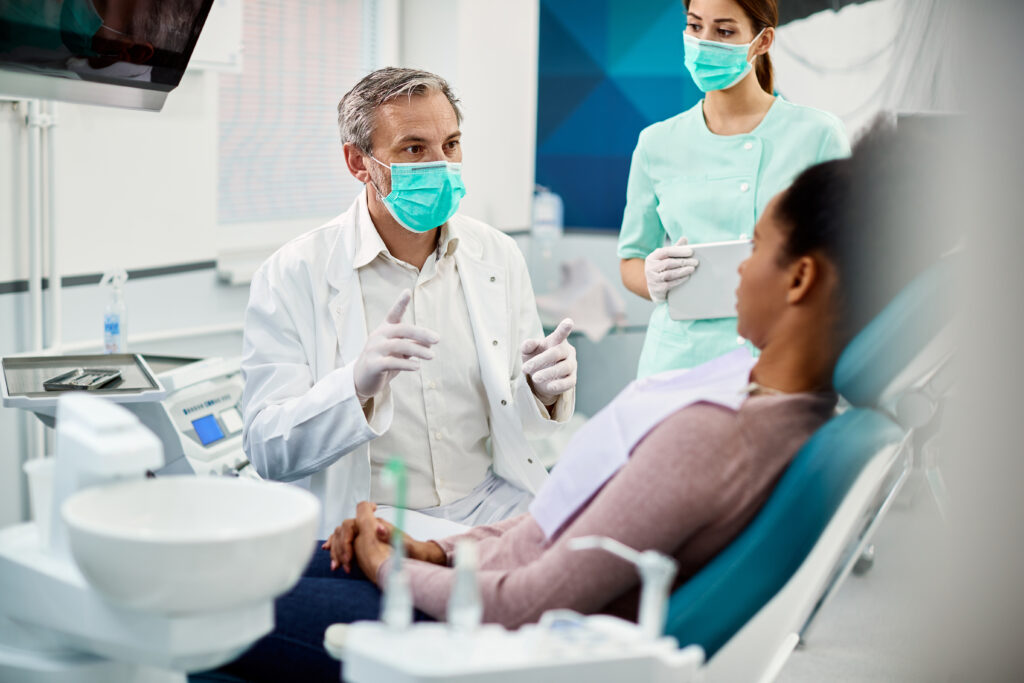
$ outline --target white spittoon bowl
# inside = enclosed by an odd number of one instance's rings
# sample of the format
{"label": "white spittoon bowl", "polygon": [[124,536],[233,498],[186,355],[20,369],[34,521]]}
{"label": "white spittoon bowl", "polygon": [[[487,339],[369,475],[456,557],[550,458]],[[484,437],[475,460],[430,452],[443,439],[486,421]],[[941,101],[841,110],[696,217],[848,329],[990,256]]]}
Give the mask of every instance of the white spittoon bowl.
{"label": "white spittoon bowl", "polygon": [[76,493],[62,505],[61,512],[67,527],[73,559],[91,586],[113,603],[136,610],[169,614],[184,614],[223,611],[271,600],[287,591],[297,582],[313,553],[320,510],[319,502],[312,494],[295,486],[222,477],[171,476],[97,486]]}

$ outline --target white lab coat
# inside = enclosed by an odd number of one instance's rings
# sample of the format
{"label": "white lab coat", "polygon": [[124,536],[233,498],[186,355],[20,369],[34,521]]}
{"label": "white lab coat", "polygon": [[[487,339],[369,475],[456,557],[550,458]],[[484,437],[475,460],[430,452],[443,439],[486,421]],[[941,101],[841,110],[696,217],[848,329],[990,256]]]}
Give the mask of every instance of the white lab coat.
{"label": "white lab coat", "polygon": [[[370,221],[364,192],[346,212],[321,227],[292,240],[276,252],[254,275],[246,314],[241,368],[245,384],[242,403],[244,421],[243,446],[250,460],[263,478],[298,483],[313,492],[323,504],[321,533],[325,536],[354,511],[357,503],[370,497],[370,451],[373,439],[391,427],[393,408],[389,390],[377,397],[369,421],[354,392],[353,367],[368,337],[360,281],[353,264],[360,221]],[[510,237],[476,220],[457,215],[450,222],[461,242],[454,255],[471,320],[486,397],[495,473],[529,492],[536,492],[548,474],[526,441],[549,434],[573,414],[575,390],[560,397],[556,412],[559,422],[549,419],[536,400],[521,370],[520,342],[543,335],[523,255]]]}

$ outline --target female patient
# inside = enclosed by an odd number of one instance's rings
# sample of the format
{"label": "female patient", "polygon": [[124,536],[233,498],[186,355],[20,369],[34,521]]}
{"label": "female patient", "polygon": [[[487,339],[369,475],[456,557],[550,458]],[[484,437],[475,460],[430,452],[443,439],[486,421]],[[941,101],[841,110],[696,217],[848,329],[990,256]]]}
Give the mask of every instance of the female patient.
{"label": "female patient", "polygon": [[[898,186],[886,169],[895,153],[885,133],[866,138],[850,159],[830,161],[806,170],[789,189],[772,199],[754,231],[753,254],[740,266],[741,282],[737,291],[739,332],[762,351],[752,369],[742,368],[742,395],[732,403],[699,400],[669,414],[636,442],[624,464],[556,525],[531,513],[491,526],[475,528],[465,535],[477,540],[485,620],[513,627],[537,620],[546,609],[569,608],[584,613],[606,612],[635,620],[639,586],[635,568],[608,553],[569,550],[570,538],[593,535],[609,536],[639,550],[654,549],[675,557],[680,566],[677,583],[685,582],[742,530],[758,511],[797,450],[831,415],[836,401],[830,382],[837,356],[849,340],[915,272],[904,262],[897,277],[870,272],[884,287],[864,287],[869,269],[877,269],[876,237],[893,226],[855,214],[874,199],[873,189]],[[337,664],[322,650],[323,631],[330,623],[379,618],[379,593],[373,584],[384,585],[391,567],[390,525],[375,518],[372,502],[360,504],[356,519],[345,521],[320,550],[297,587],[277,602],[277,629],[224,671],[247,679],[338,680]],[[418,618],[443,619],[453,578],[454,537],[436,541],[405,540],[411,561],[406,562]]]}

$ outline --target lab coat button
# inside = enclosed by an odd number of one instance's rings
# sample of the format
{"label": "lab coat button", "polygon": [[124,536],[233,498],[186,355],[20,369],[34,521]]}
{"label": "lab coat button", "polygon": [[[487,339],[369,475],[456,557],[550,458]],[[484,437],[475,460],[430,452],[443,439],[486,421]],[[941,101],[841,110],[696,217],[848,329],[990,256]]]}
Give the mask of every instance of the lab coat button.
{"label": "lab coat button", "polygon": [[496,277],[495,276],[491,276],[490,278],[490,282],[494,282],[496,281]]}
{"label": "lab coat button", "polygon": [[533,462],[534,462],[532,458],[528,458],[528,462],[529,464],[533,464]]}
{"label": "lab coat button", "polygon": [[429,389],[436,389],[436,384],[434,381],[430,381],[428,385]]}
{"label": "lab coat button", "polygon": [[749,191],[750,187],[750,185],[749,184],[745,182],[741,184],[739,188],[741,192],[745,193]]}
{"label": "lab coat button", "polygon": [[492,344],[493,346],[497,346],[498,344],[498,340],[492,340]]}
{"label": "lab coat button", "polygon": [[435,432],[435,439],[438,440],[442,440],[443,435],[442,434],[440,431],[436,431],[438,432]]}
{"label": "lab coat button", "polygon": [[500,403],[501,403],[502,407],[503,406],[507,405],[507,401],[505,399],[501,399]]}

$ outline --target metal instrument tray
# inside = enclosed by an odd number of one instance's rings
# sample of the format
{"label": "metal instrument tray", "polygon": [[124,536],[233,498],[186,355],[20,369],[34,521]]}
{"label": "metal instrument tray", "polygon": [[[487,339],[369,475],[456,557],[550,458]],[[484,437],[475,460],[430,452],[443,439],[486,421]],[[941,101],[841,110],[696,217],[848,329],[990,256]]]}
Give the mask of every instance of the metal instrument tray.
{"label": "metal instrument tray", "polygon": [[43,383],[57,375],[83,367],[99,367],[120,370],[121,380],[105,387],[89,391],[91,395],[103,397],[118,403],[127,403],[159,401],[166,395],[166,391],[142,356],[138,354],[96,354],[85,355],[17,357],[6,357],[1,360],[2,400],[4,406],[26,409],[44,415],[54,415],[61,392],[45,391]]}

